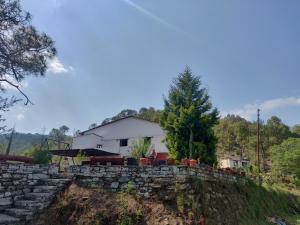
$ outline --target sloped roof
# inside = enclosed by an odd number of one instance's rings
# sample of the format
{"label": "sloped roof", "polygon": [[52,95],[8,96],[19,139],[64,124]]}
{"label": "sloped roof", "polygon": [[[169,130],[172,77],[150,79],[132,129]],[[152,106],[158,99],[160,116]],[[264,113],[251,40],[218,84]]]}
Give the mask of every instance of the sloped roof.
{"label": "sloped roof", "polygon": [[153,123],[158,124],[158,123],[142,118],[138,117],[139,116],[135,116],[131,115],[133,116],[129,116],[114,120],[105,124],[100,125],[90,129],[88,129],[84,131],[80,132],[80,134],[84,134],[85,132],[100,128],[101,127],[102,127],[118,122],[122,120],[129,119],[129,118],[133,118],[149,122]]}
{"label": "sloped roof", "polygon": [[102,150],[92,148],[88,148],[86,149],[78,149],[60,150],[51,150],[50,153],[54,155],[56,155],[68,157],[75,157],[80,153],[81,153],[87,156],[107,156],[120,155],[116,153],[107,152]]}

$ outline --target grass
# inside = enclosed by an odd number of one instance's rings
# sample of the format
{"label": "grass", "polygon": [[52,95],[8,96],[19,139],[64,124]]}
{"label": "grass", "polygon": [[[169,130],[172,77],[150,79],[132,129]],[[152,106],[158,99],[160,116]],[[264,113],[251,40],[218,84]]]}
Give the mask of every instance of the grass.
{"label": "grass", "polygon": [[241,193],[246,195],[247,199],[247,206],[242,214],[242,220],[240,221],[242,225],[248,225],[253,224],[262,225],[266,225],[270,224],[266,218],[276,215],[277,216],[286,219],[291,223],[299,225],[300,223],[300,216],[299,212],[300,208],[299,202],[300,196],[300,192],[295,189],[289,191],[285,186],[264,184],[260,186],[250,181],[245,185],[239,185],[238,189]]}

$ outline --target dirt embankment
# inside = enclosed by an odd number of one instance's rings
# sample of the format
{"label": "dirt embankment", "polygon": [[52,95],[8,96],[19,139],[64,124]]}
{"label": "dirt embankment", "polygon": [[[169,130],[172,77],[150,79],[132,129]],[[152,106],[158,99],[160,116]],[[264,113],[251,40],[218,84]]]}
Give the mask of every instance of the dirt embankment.
{"label": "dirt embankment", "polygon": [[[180,214],[170,208],[166,207],[163,203],[159,203],[150,201],[145,201],[135,198],[129,194],[112,193],[101,189],[91,188],[83,188],[73,183],[52,205],[48,210],[35,221],[35,224],[46,225],[99,225],[134,224],[143,224],[152,225],[157,224],[161,225],[166,224],[186,224],[184,220]],[[122,223],[121,219],[130,221],[126,223]],[[121,214],[123,218],[120,217]]]}
{"label": "dirt embankment", "polygon": [[193,183],[190,191],[184,193],[180,190],[180,186],[176,187],[170,196],[165,200],[161,200],[159,196],[156,200],[147,200],[137,197],[133,194],[128,192],[109,192],[99,188],[86,188],[73,184],[63,193],[62,193],[46,212],[36,219],[33,225],[188,225],[199,224],[200,215],[204,214],[206,225],[269,225],[267,218],[276,214],[282,218],[295,218],[295,221],[300,220],[300,208],[297,198],[289,193],[270,190],[253,184],[249,185],[210,183],[198,181]]}

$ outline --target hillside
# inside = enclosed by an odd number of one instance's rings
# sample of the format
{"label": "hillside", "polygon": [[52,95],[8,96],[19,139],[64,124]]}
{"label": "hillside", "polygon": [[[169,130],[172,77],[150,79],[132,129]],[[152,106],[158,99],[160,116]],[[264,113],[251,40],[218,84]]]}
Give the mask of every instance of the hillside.
{"label": "hillside", "polygon": [[299,201],[300,193],[297,191],[293,193],[285,191],[278,187],[264,186],[258,186],[253,183],[244,185],[238,184],[232,185],[220,183],[202,182],[197,181],[193,182],[193,187],[187,194],[177,189],[167,200],[166,196],[159,196],[155,199],[147,200],[136,197],[133,191],[128,191],[116,193],[106,191],[100,188],[89,188],[80,186],[73,184],[53,203],[47,211],[38,218],[34,224],[50,225],[55,224],[59,225],[70,224],[105,225],[177,225],[199,224],[198,221],[200,211],[204,214],[206,225],[230,225],[234,224],[243,225],[266,225],[274,224],[269,221],[274,215],[285,219],[287,225],[300,224],[300,210]]}
{"label": "hillside", "polygon": [[[29,133],[22,133],[16,132],[18,133],[15,133],[13,138],[11,150],[12,153],[21,153],[25,150],[27,149],[31,149],[33,145],[42,143],[47,137],[47,135],[44,135],[36,133],[35,134]],[[10,134],[2,134],[4,135],[0,135],[0,139],[1,151],[5,150],[8,143],[9,138]]]}

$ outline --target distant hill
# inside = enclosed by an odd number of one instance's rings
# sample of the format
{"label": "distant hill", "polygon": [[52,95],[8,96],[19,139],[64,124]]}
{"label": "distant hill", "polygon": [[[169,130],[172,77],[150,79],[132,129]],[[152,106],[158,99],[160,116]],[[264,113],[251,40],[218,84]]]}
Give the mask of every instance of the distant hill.
{"label": "distant hill", "polygon": [[[38,144],[39,144],[49,136],[36,133],[35,134],[27,133],[17,133],[19,132],[15,133],[13,138],[11,150],[12,153],[22,153],[23,151],[27,149],[31,149],[33,145]],[[7,146],[10,134],[2,134],[4,135],[0,135],[0,143],[1,147],[0,151],[5,151],[6,147]]]}

